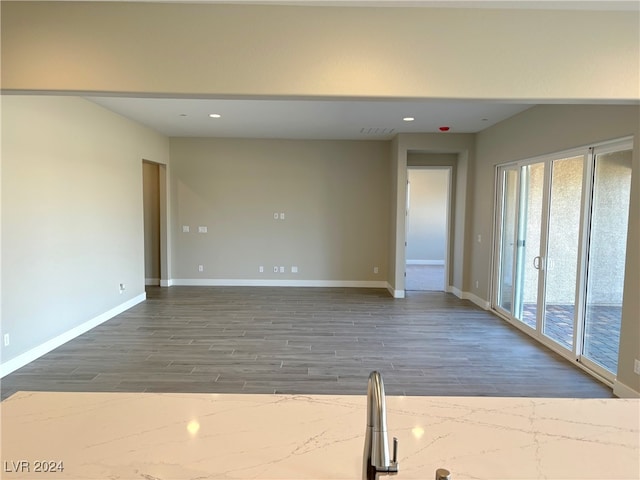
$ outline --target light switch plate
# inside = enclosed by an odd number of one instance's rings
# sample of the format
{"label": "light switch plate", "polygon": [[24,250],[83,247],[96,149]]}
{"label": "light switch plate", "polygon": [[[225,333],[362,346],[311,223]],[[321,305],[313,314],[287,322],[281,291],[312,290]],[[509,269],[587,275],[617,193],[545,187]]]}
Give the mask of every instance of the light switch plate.
{"label": "light switch plate", "polygon": [[199,226],[198,228],[198,232],[201,233],[206,233],[208,232],[208,228],[205,226]]}

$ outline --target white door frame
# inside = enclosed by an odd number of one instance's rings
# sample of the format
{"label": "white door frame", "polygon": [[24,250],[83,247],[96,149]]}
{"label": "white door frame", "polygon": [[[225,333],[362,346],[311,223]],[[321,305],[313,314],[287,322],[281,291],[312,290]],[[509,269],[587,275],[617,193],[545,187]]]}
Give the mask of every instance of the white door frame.
{"label": "white door frame", "polygon": [[[407,166],[407,185],[409,185],[408,174],[409,170],[434,170],[447,171],[446,213],[445,236],[445,247],[443,291],[448,293],[451,289],[449,283],[450,258],[451,246],[450,248],[451,230],[451,215],[452,191],[453,167],[449,165],[443,165],[441,166],[433,165],[427,166]],[[405,207],[405,248],[408,240],[408,230],[409,226],[408,222],[409,212],[409,188],[407,188],[406,202]],[[406,276],[407,254],[407,248],[404,249],[405,257],[404,261],[405,267],[405,278]],[[406,283],[405,290],[406,292]]]}

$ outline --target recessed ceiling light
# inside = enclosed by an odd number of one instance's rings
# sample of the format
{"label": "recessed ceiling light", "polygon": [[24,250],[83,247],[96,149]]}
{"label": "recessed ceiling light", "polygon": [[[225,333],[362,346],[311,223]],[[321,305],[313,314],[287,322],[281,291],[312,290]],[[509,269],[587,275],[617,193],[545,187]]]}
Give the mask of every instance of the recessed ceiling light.
{"label": "recessed ceiling light", "polygon": [[403,121],[407,122],[411,122],[415,120],[415,118],[413,117],[405,117],[404,116]]}
{"label": "recessed ceiling light", "polygon": [[208,117],[213,118],[221,118],[221,115],[216,113],[212,113],[208,115],[210,116]]}

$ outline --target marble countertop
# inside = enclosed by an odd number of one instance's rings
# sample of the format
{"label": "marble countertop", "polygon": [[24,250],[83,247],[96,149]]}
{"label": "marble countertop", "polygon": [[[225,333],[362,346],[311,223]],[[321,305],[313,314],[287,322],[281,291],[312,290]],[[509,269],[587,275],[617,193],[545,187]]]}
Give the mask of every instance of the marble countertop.
{"label": "marble countertop", "polygon": [[[1,479],[82,479],[171,480],[194,479],[360,479],[366,415],[366,396],[275,395],[19,392],[1,403]],[[560,399],[461,397],[386,397],[389,436],[399,438],[398,456],[400,471],[395,479],[433,479],[437,467],[450,469],[453,480],[472,479],[511,480],[522,479],[591,480],[640,479],[640,399]],[[36,472],[37,467],[54,471]]]}

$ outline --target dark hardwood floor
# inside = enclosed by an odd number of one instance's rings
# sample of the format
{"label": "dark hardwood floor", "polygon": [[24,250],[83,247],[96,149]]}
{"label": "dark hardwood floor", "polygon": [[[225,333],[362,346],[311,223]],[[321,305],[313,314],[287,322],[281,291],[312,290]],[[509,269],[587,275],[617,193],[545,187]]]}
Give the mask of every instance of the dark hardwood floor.
{"label": "dark hardwood floor", "polygon": [[611,389],[497,317],[447,293],[409,292],[405,300],[392,299],[385,290],[328,288],[211,287],[149,287],[146,301],[1,379],[2,400],[18,390],[63,391],[269,393],[304,394],[366,394],[367,374],[375,369],[382,371],[387,395],[583,397],[612,397]]}

